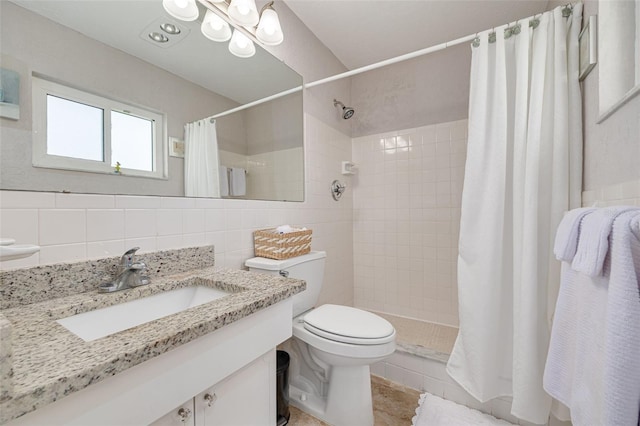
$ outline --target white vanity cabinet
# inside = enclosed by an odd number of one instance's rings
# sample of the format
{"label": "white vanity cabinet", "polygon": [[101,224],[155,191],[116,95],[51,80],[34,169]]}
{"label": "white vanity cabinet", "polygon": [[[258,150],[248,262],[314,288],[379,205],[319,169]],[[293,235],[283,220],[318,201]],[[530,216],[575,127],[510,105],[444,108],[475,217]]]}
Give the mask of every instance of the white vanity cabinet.
{"label": "white vanity cabinet", "polygon": [[194,405],[194,400],[193,398],[172,410],[168,413],[157,420],[150,424],[150,426],[195,426]]}
{"label": "white vanity cabinet", "polygon": [[248,426],[262,426],[273,425],[277,416],[275,412],[275,376],[272,372],[275,367],[275,359],[269,355],[259,359],[226,379],[203,392],[195,397],[195,426],[229,425]]}
{"label": "white vanity cabinet", "polygon": [[[276,346],[292,335],[292,302],[289,298],[222,327],[217,330],[139,364],[111,377],[107,378],[14,420],[7,425],[144,425],[238,425],[249,426],[276,425]],[[183,422],[178,412],[181,408],[191,410],[192,414]],[[210,408],[205,398],[208,393],[214,398]]]}
{"label": "white vanity cabinet", "polygon": [[275,359],[272,352],[270,352],[176,408],[151,424],[153,426],[266,426],[273,425],[276,419],[275,406]]}

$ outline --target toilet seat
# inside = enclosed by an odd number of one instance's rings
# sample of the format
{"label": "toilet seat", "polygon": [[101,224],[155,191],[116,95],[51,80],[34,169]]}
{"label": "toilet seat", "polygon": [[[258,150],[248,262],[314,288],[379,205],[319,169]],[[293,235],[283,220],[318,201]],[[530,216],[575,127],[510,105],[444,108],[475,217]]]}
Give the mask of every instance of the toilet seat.
{"label": "toilet seat", "polygon": [[388,343],[395,339],[395,329],[388,321],[372,313],[355,308],[345,306],[326,304],[315,309],[304,316],[304,328],[308,331],[321,337],[338,342],[359,345],[378,345]]}

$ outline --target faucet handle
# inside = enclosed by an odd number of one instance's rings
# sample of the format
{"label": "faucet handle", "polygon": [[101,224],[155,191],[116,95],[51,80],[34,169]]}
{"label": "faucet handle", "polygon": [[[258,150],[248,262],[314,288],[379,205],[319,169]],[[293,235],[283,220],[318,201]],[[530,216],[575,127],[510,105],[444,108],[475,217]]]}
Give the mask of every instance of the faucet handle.
{"label": "faucet handle", "polygon": [[137,262],[130,265],[129,269],[137,271],[147,271],[148,269],[145,263],[143,262]]}
{"label": "faucet handle", "polygon": [[120,264],[121,268],[125,268],[129,267],[133,264],[133,260],[135,256],[136,251],[140,249],[140,247],[134,247],[125,252],[122,256],[120,260]]}

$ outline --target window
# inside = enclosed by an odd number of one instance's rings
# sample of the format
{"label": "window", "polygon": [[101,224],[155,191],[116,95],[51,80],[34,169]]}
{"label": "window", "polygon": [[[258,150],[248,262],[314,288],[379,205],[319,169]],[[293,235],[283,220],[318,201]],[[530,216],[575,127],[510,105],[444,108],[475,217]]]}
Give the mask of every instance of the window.
{"label": "window", "polygon": [[129,175],[162,178],[166,178],[166,148],[163,116],[159,113],[119,102],[39,78],[33,76],[33,119],[34,123],[33,166],[40,167],[85,171],[97,173],[113,173],[118,162],[122,174]]}

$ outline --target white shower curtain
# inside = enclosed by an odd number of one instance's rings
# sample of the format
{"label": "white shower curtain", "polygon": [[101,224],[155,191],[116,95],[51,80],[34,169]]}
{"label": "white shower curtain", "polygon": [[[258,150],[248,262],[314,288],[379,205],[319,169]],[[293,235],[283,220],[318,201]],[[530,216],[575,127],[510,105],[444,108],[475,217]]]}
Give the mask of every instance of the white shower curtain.
{"label": "white shower curtain", "polygon": [[549,339],[549,323],[559,285],[559,263],[552,258],[553,237],[564,212],[580,205],[582,152],[581,107],[578,79],[578,36],[581,22],[582,4],[576,4],[569,19],[562,17],[562,6],[538,17],[539,23],[535,29],[529,26],[529,19],[519,21],[521,32],[505,39],[503,27],[496,29],[496,42],[488,43],[489,32],[480,34],[480,45],[472,49],[468,147],[462,203],[458,266],[460,331],[447,366],[448,373],[476,399],[485,401],[501,396],[513,396],[512,415],[533,423],[546,423],[552,399],[543,391],[542,380]]}
{"label": "white shower curtain", "polygon": [[185,124],[185,160],[184,164],[185,180],[185,196],[190,197],[220,197],[218,146],[215,120],[205,119],[191,123]]}

